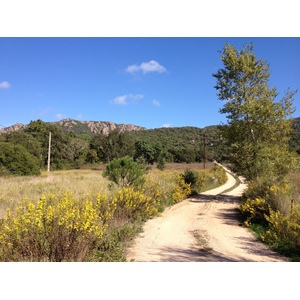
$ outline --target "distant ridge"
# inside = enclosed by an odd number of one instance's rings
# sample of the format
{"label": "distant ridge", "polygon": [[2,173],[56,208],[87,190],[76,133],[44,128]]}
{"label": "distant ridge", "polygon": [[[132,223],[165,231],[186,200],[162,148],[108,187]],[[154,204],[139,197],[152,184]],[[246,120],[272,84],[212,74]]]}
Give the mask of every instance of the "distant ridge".
{"label": "distant ridge", "polygon": [[[90,134],[101,133],[107,135],[112,131],[116,129],[122,132],[127,132],[135,131],[146,130],[146,128],[139,126],[131,124],[117,124],[113,122],[103,121],[82,121],[71,119],[65,119],[55,122],[45,122],[45,123],[57,125],[61,127],[64,132],[73,132],[79,134]],[[11,126],[4,128],[0,129],[0,134],[3,134],[21,130],[25,128],[29,125],[25,125],[18,123]]]}

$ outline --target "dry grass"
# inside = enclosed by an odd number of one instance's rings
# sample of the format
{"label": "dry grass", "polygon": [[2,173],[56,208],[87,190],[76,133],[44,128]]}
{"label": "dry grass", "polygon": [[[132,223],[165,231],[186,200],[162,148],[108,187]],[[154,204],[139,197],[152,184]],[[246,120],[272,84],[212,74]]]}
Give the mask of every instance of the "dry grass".
{"label": "dry grass", "polygon": [[[104,165],[102,168],[94,169],[68,170],[48,172],[44,172],[39,176],[26,176],[4,177],[0,177],[0,217],[4,217],[8,208],[14,210],[16,207],[18,202],[22,200],[26,197],[33,203],[37,202],[40,198],[42,194],[47,194],[52,193],[59,194],[72,190],[74,197],[81,197],[88,193],[96,194],[101,191],[108,195],[113,192],[108,187],[109,181],[102,176],[102,172],[104,169]],[[168,181],[172,175],[182,172],[188,168],[196,170],[200,170],[203,169],[203,163],[192,163],[188,164],[184,163],[174,163],[170,164],[167,164],[165,171],[159,171],[154,165],[149,173],[152,174],[152,178],[166,180],[166,185],[169,185]],[[208,169],[213,167],[214,163],[206,163],[206,168]]]}
{"label": "dry grass", "polygon": [[[166,164],[166,169],[169,170],[176,170],[183,171],[187,169],[198,170],[203,170],[204,168],[204,164],[202,163],[170,163]],[[205,169],[210,169],[214,167],[216,165],[212,162],[206,162],[205,165]]]}
{"label": "dry grass", "polygon": [[7,208],[14,209],[19,201],[27,197],[30,201],[35,202],[39,200],[42,194],[47,194],[52,193],[59,194],[68,191],[72,191],[75,197],[80,197],[87,193],[91,193],[96,194],[101,191],[105,193],[109,193],[108,185],[109,181],[102,177],[102,171],[88,170],[70,170],[66,171],[43,172],[41,176],[30,176],[0,177],[0,217],[2,217],[6,214]]}

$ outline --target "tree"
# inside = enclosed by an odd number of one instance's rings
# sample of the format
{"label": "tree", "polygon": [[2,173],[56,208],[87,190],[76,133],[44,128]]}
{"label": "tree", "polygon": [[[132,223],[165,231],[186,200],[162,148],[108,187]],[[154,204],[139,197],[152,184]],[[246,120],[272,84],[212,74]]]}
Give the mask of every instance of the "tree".
{"label": "tree", "polygon": [[0,142],[0,175],[7,175],[11,174],[16,175],[40,175],[39,160],[31,154],[21,145],[15,145],[11,143],[7,142]]}
{"label": "tree", "polygon": [[46,166],[48,157],[48,151],[49,131],[52,135],[51,148],[51,169],[61,169],[65,168],[67,164],[74,163],[70,159],[70,137],[66,135],[58,125],[53,124],[44,122],[40,120],[31,121],[28,126],[23,131],[33,136],[40,144],[42,149],[41,158],[43,161],[43,165]]}
{"label": "tree", "polygon": [[134,186],[138,186],[142,185],[145,181],[144,177],[145,169],[142,165],[137,162],[136,163],[132,157],[126,156],[126,157],[115,159],[110,162],[106,167],[106,169],[103,173],[103,177],[106,177],[118,185],[122,187],[133,185]]}
{"label": "tree", "polygon": [[134,145],[133,143],[126,133],[119,132],[118,130],[114,130],[107,135],[101,134],[95,134],[91,140],[90,145],[90,149],[93,149],[97,151],[97,155],[100,161],[105,162],[109,162],[116,158],[120,158],[126,156],[134,156]]}
{"label": "tree", "polygon": [[229,158],[235,171],[240,172],[250,180],[255,178],[267,176],[276,178],[278,175],[283,176],[288,173],[293,163],[293,155],[289,152],[288,144],[292,127],[292,115],[295,111],[293,107],[293,98],[297,91],[291,91],[288,89],[283,98],[279,101],[275,101],[278,94],[276,88],[269,87],[268,83],[270,75],[269,68],[269,64],[261,59],[257,59],[254,53],[254,48],[252,44],[245,44],[242,50],[238,50],[233,46],[226,43],[221,53],[221,59],[225,67],[221,69],[213,75],[217,80],[216,88],[218,92],[219,99],[226,102],[220,112],[227,115],[228,124],[220,127],[222,134],[228,142],[230,147],[230,154]]}

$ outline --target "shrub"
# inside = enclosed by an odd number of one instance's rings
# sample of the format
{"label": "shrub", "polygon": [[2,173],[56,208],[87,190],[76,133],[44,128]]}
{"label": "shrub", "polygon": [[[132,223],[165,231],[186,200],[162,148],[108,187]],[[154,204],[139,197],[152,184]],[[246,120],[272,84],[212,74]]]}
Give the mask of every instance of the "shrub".
{"label": "shrub", "polygon": [[15,215],[8,211],[6,218],[3,219],[0,225],[0,257],[1,261],[85,261],[93,260],[93,251],[103,236],[107,227],[106,223],[99,212],[97,205],[94,205],[91,200],[87,199],[82,201],[74,198],[71,193],[67,193],[59,197],[55,195],[42,196],[36,205],[30,202],[26,199],[18,204]]}
{"label": "shrub", "polygon": [[125,252],[127,248],[132,240],[137,234],[141,232],[141,226],[130,223],[127,223],[121,226],[116,226],[112,228],[105,235],[99,247],[95,256],[98,262],[125,262],[126,260]]}
{"label": "shrub", "polygon": [[221,166],[215,165],[215,166],[211,171],[211,172],[216,180],[217,180],[218,184],[223,185],[221,184],[225,184],[228,178],[227,179],[226,171]]}
{"label": "shrub", "polygon": [[124,187],[132,185],[137,186],[142,186],[145,181],[144,177],[145,169],[142,165],[134,161],[132,157],[127,156],[122,158],[112,160],[106,167],[106,169],[103,173],[103,177],[106,177],[121,187]]}
{"label": "shrub", "polygon": [[176,183],[173,188],[172,194],[172,198],[175,203],[177,203],[185,199],[189,196],[190,196],[192,191],[191,189],[191,185],[185,182],[184,177],[181,173],[180,175],[176,176]]}
{"label": "shrub", "polygon": [[[195,190],[196,188],[197,183],[199,175],[200,174],[196,171],[190,169],[186,169],[183,175],[185,183],[188,184],[190,184],[192,190]],[[197,193],[197,191],[194,192]]]}
{"label": "shrub", "polygon": [[207,169],[199,171],[188,169],[186,169],[183,175],[186,184],[190,184],[191,190],[191,194],[197,194],[204,191],[204,189],[209,189],[215,187],[215,186],[224,184],[227,180],[226,172],[225,171],[222,167],[216,166],[212,169]]}
{"label": "shrub", "polygon": [[268,229],[262,237],[263,241],[267,243],[272,248],[277,251],[290,256],[296,256],[300,257],[300,206],[296,205],[289,216],[283,214],[278,211],[271,210],[270,215],[265,217],[268,222]]}
{"label": "shrub", "polygon": [[144,220],[156,215],[158,215],[157,203],[157,199],[150,197],[146,195],[141,191],[137,190],[132,187],[126,187],[119,190],[113,201],[116,208],[115,213],[115,218],[126,221],[128,220],[133,221],[140,220]]}
{"label": "shrub", "polygon": [[[287,181],[281,181],[270,183],[264,182],[266,181],[261,182],[258,180],[256,181],[250,181],[247,189],[243,194],[243,199],[250,198],[254,199],[258,197],[265,198],[272,207],[273,210],[282,209],[287,209],[282,206],[288,205],[288,210],[290,209],[291,203],[291,199],[294,195],[293,194],[293,189],[291,184]],[[284,212],[288,213],[289,211]]]}
{"label": "shrub", "polygon": [[249,226],[253,223],[264,225],[266,223],[265,218],[266,215],[269,215],[271,207],[270,206],[264,198],[258,197],[254,199],[248,199],[242,203],[241,202],[240,209],[245,226]]}

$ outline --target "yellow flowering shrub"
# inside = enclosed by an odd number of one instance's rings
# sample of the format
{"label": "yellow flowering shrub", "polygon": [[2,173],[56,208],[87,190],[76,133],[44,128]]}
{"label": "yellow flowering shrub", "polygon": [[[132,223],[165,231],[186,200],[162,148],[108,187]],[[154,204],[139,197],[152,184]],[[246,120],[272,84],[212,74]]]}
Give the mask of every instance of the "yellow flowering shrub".
{"label": "yellow flowering shrub", "polygon": [[100,195],[97,203],[95,204],[89,199],[78,200],[73,197],[72,193],[66,193],[60,196],[50,195],[41,197],[37,204],[33,204],[26,199],[18,204],[15,214],[8,211],[6,216],[0,224],[0,261],[81,261],[90,259],[90,251],[94,249],[96,243],[100,241],[105,232],[107,225],[108,216],[103,217],[99,212]]}
{"label": "yellow flowering shrub", "polygon": [[290,215],[285,215],[277,211],[271,210],[269,216],[265,216],[268,223],[268,229],[265,234],[262,235],[262,239],[273,248],[277,250],[286,254],[295,254],[300,255],[300,205],[296,205],[292,210]]}
{"label": "yellow flowering shrub", "polygon": [[244,221],[245,226],[249,226],[253,223],[259,223],[264,222],[265,218],[265,215],[270,213],[269,212],[271,207],[270,206],[265,199],[260,197],[256,197],[255,199],[247,198],[240,206],[240,210],[242,214]]}
{"label": "yellow flowering shrub", "polygon": [[146,219],[153,216],[158,215],[157,203],[157,199],[148,196],[142,192],[131,187],[126,187],[119,190],[114,199],[113,202],[116,208],[115,213],[115,217],[119,219],[130,220],[137,220]]}
{"label": "yellow flowering shrub", "polygon": [[191,188],[191,184],[185,183],[184,176],[180,175],[176,176],[176,183],[173,188],[172,194],[172,198],[175,203],[177,203],[185,199],[190,195],[192,191]]}

